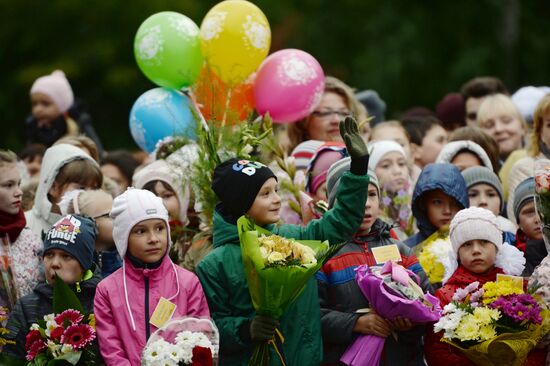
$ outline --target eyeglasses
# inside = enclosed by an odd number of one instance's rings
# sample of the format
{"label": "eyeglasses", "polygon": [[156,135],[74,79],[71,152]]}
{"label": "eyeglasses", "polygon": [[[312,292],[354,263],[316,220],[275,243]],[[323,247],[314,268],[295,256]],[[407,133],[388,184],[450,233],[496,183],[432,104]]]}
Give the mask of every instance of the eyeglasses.
{"label": "eyeglasses", "polygon": [[340,118],[342,119],[350,115],[351,113],[350,111],[344,110],[337,111],[333,110],[324,110],[322,111],[312,111],[311,115],[320,119],[328,119],[334,115],[336,115]]}
{"label": "eyeglasses", "polygon": [[108,218],[110,217],[110,213],[108,212],[106,213],[92,218],[95,220],[102,218]]}

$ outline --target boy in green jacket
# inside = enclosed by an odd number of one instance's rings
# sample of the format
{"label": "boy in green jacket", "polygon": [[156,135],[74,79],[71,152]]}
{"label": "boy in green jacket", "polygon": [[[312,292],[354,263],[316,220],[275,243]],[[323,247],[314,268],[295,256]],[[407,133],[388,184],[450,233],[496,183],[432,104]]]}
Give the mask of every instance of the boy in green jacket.
{"label": "boy in green jacket", "polygon": [[[279,213],[281,205],[276,178],[273,172],[263,164],[245,160],[231,159],[221,164],[215,169],[212,186],[220,200],[214,216],[213,239],[214,249],[198,264],[197,273],[206,295],[211,313],[220,333],[219,365],[247,365],[256,343],[265,342],[273,337],[277,326],[285,337],[283,348],[288,366],[300,366],[319,365],[323,354],[320,321],[320,308],[316,282],[313,277],[309,280],[300,296],[288,308],[279,321],[256,314],[251,301],[243,265],[236,221],[242,215],[248,215],[259,225],[280,236],[302,240],[328,240],[332,245],[350,240],[362,222],[367,195],[369,180],[367,170],[369,157],[366,145],[358,131],[357,123],[349,116],[340,125],[340,132],[346,144],[351,160],[350,171],[343,175],[337,196],[337,204],[320,219],[311,221],[306,227],[291,225],[274,226],[280,219]],[[280,365],[279,359],[272,350],[271,365]]]}

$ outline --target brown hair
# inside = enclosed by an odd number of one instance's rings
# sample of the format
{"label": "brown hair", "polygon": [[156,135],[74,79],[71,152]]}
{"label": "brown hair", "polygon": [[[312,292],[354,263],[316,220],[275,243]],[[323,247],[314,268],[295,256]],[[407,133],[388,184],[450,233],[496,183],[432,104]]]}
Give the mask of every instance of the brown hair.
{"label": "brown hair", "polygon": [[550,93],[548,93],[540,100],[537,106],[533,115],[533,129],[532,134],[530,138],[530,143],[528,149],[528,153],[532,156],[537,156],[540,152],[540,147],[539,145],[543,123],[544,114],[550,110]]}
{"label": "brown hair", "polygon": [[509,93],[502,81],[495,77],[486,76],[482,77],[477,77],[470,80],[463,85],[461,89],[461,93],[465,103],[468,98],[477,98],[484,97],[490,95],[499,93],[508,95]]}
{"label": "brown hair", "polygon": [[71,183],[77,183],[89,186],[96,189],[101,188],[103,181],[103,176],[99,167],[96,163],[87,159],[78,159],[70,162],[63,166],[58,173],[54,181],[61,187]]}
{"label": "brown hair", "polygon": [[150,181],[144,185],[142,189],[147,190],[157,195],[156,190],[155,192],[155,187],[158,182],[160,182],[164,188],[165,189],[172,192],[177,196],[177,194],[174,190],[167,182],[160,180],[152,180],[154,181]]}
{"label": "brown hair", "polygon": [[449,142],[453,141],[466,140],[473,141],[482,147],[487,154],[493,167],[495,174],[498,174],[500,167],[500,153],[498,144],[494,138],[488,134],[482,129],[478,127],[465,126],[457,129],[450,134],[448,140]]}
{"label": "brown hair", "polygon": [[[360,124],[367,116],[367,112],[363,104],[359,102],[355,96],[353,89],[339,79],[329,76],[325,76],[325,86],[324,93],[332,92],[342,97],[346,103],[347,106],[353,115]],[[288,125],[287,129],[288,143],[287,149],[289,153],[300,143],[310,139],[310,138],[307,132],[307,127],[309,116],[304,119],[295,123]]]}
{"label": "brown hair", "polygon": [[81,135],[73,136],[68,135],[61,138],[54,143],[54,145],[63,144],[69,144],[75,146],[88,152],[91,157],[97,162],[99,162],[99,155],[96,143],[91,139],[85,135]]}

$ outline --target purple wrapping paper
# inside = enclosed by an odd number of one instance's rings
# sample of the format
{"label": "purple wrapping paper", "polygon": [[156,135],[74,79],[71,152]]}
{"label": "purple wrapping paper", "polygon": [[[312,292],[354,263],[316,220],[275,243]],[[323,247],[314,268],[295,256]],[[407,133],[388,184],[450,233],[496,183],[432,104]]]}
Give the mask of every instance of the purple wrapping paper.
{"label": "purple wrapping paper", "polygon": [[[421,301],[404,298],[389,288],[384,284],[383,279],[374,274],[367,265],[363,265],[356,268],[356,280],[358,285],[362,292],[369,302],[371,308],[375,310],[377,314],[386,319],[393,319],[397,316],[401,316],[407,318],[412,322],[418,324],[438,321],[441,316],[441,307],[438,299],[429,293],[424,295],[424,299],[434,306],[431,308],[427,306]],[[360,335],[348,348],[340,360],[347,365],[352,366],[378,366],[385,341],[385,338],[372,335]],[[402,274],[402,271],[396,270],[392,264],[385,264],[382,270],[383,273]],[[415,274],[407,270],[410,276],[415,278]]]}

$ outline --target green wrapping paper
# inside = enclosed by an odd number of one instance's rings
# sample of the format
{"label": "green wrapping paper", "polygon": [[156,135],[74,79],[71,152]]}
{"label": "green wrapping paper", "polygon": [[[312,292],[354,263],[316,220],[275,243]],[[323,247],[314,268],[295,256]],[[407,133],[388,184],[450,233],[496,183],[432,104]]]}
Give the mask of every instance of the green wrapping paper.
{"label": "green wrapping paper", "polygon": [[[296,242],[310,247],[316,254],[317,263],[308,265],[296,265],[271,267],[266,268],[260,249],[259,237],[274,235],[269,231],[255,224],[252,220],[243,215],[237,222],[244,268],[253,305],[257,314],[279,319],[290,304],[298,298],[308,281],[319,269],[325,260],[342,246],[329,246],[328,241],[305,240],[296,240]],[[284,366],[285,363],[281,348],[276,345],[284,341],[284,336],[278,331],[274,340],[257,346],[250,361],[249,365],[267,365],[269,361],[269,344],[273,345]]]}

